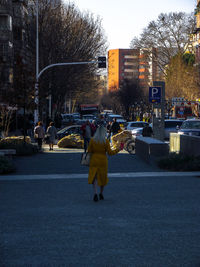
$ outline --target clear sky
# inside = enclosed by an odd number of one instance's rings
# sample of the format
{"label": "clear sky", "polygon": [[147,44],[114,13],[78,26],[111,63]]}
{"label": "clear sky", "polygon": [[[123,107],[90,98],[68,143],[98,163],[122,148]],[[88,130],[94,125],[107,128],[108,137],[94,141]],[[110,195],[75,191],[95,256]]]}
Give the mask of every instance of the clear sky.
{"label": "clear sky", "polygon": [[[109,49],[124,48],[129,48],[131,40],[136,36],[139,36],[142,32],[143,28],[147,27],[149,22],[156,19],[160,13],[179,12],[181,11],[189,13],[194,11],[194,9],[196,6],[197,0],[139,0],[74,0],[69,1],[72,2],[82,11],[88,11],[96,16],[99,15],[102,20],[102,25],[105,31],[109,45]],[[68,0],[64,0],[64,2],[68,3]]]}

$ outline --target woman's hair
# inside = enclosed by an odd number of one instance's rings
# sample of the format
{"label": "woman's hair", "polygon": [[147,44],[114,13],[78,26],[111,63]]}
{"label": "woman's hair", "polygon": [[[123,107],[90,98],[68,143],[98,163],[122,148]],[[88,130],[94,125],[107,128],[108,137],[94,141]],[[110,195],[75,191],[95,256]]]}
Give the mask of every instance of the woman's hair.
{"label": "woman's hair", "polygon": [[100,143],[105,143],[106,141],[106,137],[107,133],[106,128],[102,125],[100,125],[97,129],[95,133],[93,138],[95,142]]}
{"label": "woman's hair", "polygon": [[54,126],[54,122],[50,122],[49,126]]}
{"label": "woman's hair", "polygon": [[38,124],[40,126],[42,126],[43,125],[41,121],[39,121]]}

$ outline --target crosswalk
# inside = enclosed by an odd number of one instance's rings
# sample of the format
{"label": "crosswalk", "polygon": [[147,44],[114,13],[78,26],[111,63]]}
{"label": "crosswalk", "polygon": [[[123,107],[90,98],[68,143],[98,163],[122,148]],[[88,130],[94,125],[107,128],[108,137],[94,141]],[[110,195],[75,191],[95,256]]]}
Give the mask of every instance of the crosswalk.
{"label": "crosswalk", "polygon": [[[45,180],[66,179],[87,179],[89,174],[85,173],[72,173],[70,174],[47,174],[27,175],[1,175],[0,177],[0,181],[11,181],[30,180]],[[121,173],[108,173],[108,177],[111,178],[121,178],[121,179],[126,178],[135,179],[133,178],[150,177],[181,177],[185,176],[192,177],[200,177],[200,172],[123,172]]]}

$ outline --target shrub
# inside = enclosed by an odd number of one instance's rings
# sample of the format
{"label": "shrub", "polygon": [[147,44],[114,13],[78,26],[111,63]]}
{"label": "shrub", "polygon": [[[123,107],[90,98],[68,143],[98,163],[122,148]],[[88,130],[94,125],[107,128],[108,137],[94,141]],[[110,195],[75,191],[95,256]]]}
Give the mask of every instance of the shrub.
{"label": "shrub", "polygon": [[71,135],[63,137],[63,138],[59,140],[57,144],[59,148],[83,148],[83,143],[84,143],[81,137],[79,136],[81,135],[72,134]]}
{"label": "shrub", "polygon": [[26,137],[25,142],[24,144],[24,139],[21,135],[20,137],[7,137],[0,140],[0,149],[15,149],[17,155],[31,155],[38,152],[38,147],[30,143],[30,137]]}
{"label": "shrub", "polygon": [[0,174],[7,174],[15,171],[16,169],[12,161],[11,161],[5,157],[4,156],[0,156]]}
{"label": "shrub", "polygon": [[199,171],[200,169],[200,156],[197,157],[180,154],[174,153],[170,153],[169,156],[158,161],[158,165],[160,168],[169,170],[174,171]]}

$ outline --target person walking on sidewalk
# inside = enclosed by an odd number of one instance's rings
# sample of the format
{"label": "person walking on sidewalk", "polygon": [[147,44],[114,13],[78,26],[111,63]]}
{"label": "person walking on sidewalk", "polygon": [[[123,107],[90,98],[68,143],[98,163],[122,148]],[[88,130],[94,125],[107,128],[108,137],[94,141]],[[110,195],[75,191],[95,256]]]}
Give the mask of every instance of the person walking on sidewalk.
{"label": "person walking on sidewalk", "polygon": [[86,153],[87,149],[87,148],[91,138],[93,135],[96,129],[95,130],[95,126],[90,123],[88,119],[86,122],[86,123],[81,126],[81,130],[84,141],[84,150]]}
{"label": "person walking on sidewalk", "polygon": [[112,136],[118,133],[120,129],[120,127],[119,123],[118,123],[116,118],[115,117],[112,123],[110,129],[110,133],[111,131]]}
{"label": "person walking on sidewalk", "polygon": [[49,149],[49,150],[53,150],[53,146],[54,146],[57,134],[57,131],[54,125],[54,122],[50,122],[50,123],[47,129],[46,133],[48,137]]}
{"label": "person walking on sidewalk", "polygon": [[41,121],[39,121],[38,124],[34,129],[34,133],[35,139],[36,139],[38,143],[38,147],[41,152],[42,146],[42,142],[45,136],[45,131],[43,127],[43,125]]}
{"label": "person walking on sidewalk", "polygon": [[97,183],[99,187],[100,185],[100,190],[99,199],[102,200],[104,199],[103,193],[104,187],[108,182],[107,169],[108,171],[108,163],[107,154],[110,155],[114,155],[118,153],[119,151],[123,149],[123,144],[121,144],[119,148],[115,149],[112,150],[108,139],[106,139],[107,132],[105,127],[102,125],[97,128],[93,138],[90,140],[88,148],[88,152],[91,153],[91,156],[89,168],[88,181],[89,184],[93,184],[94,194],[94,198],[92,199],[96,202],[98,201],[97,188]]}

